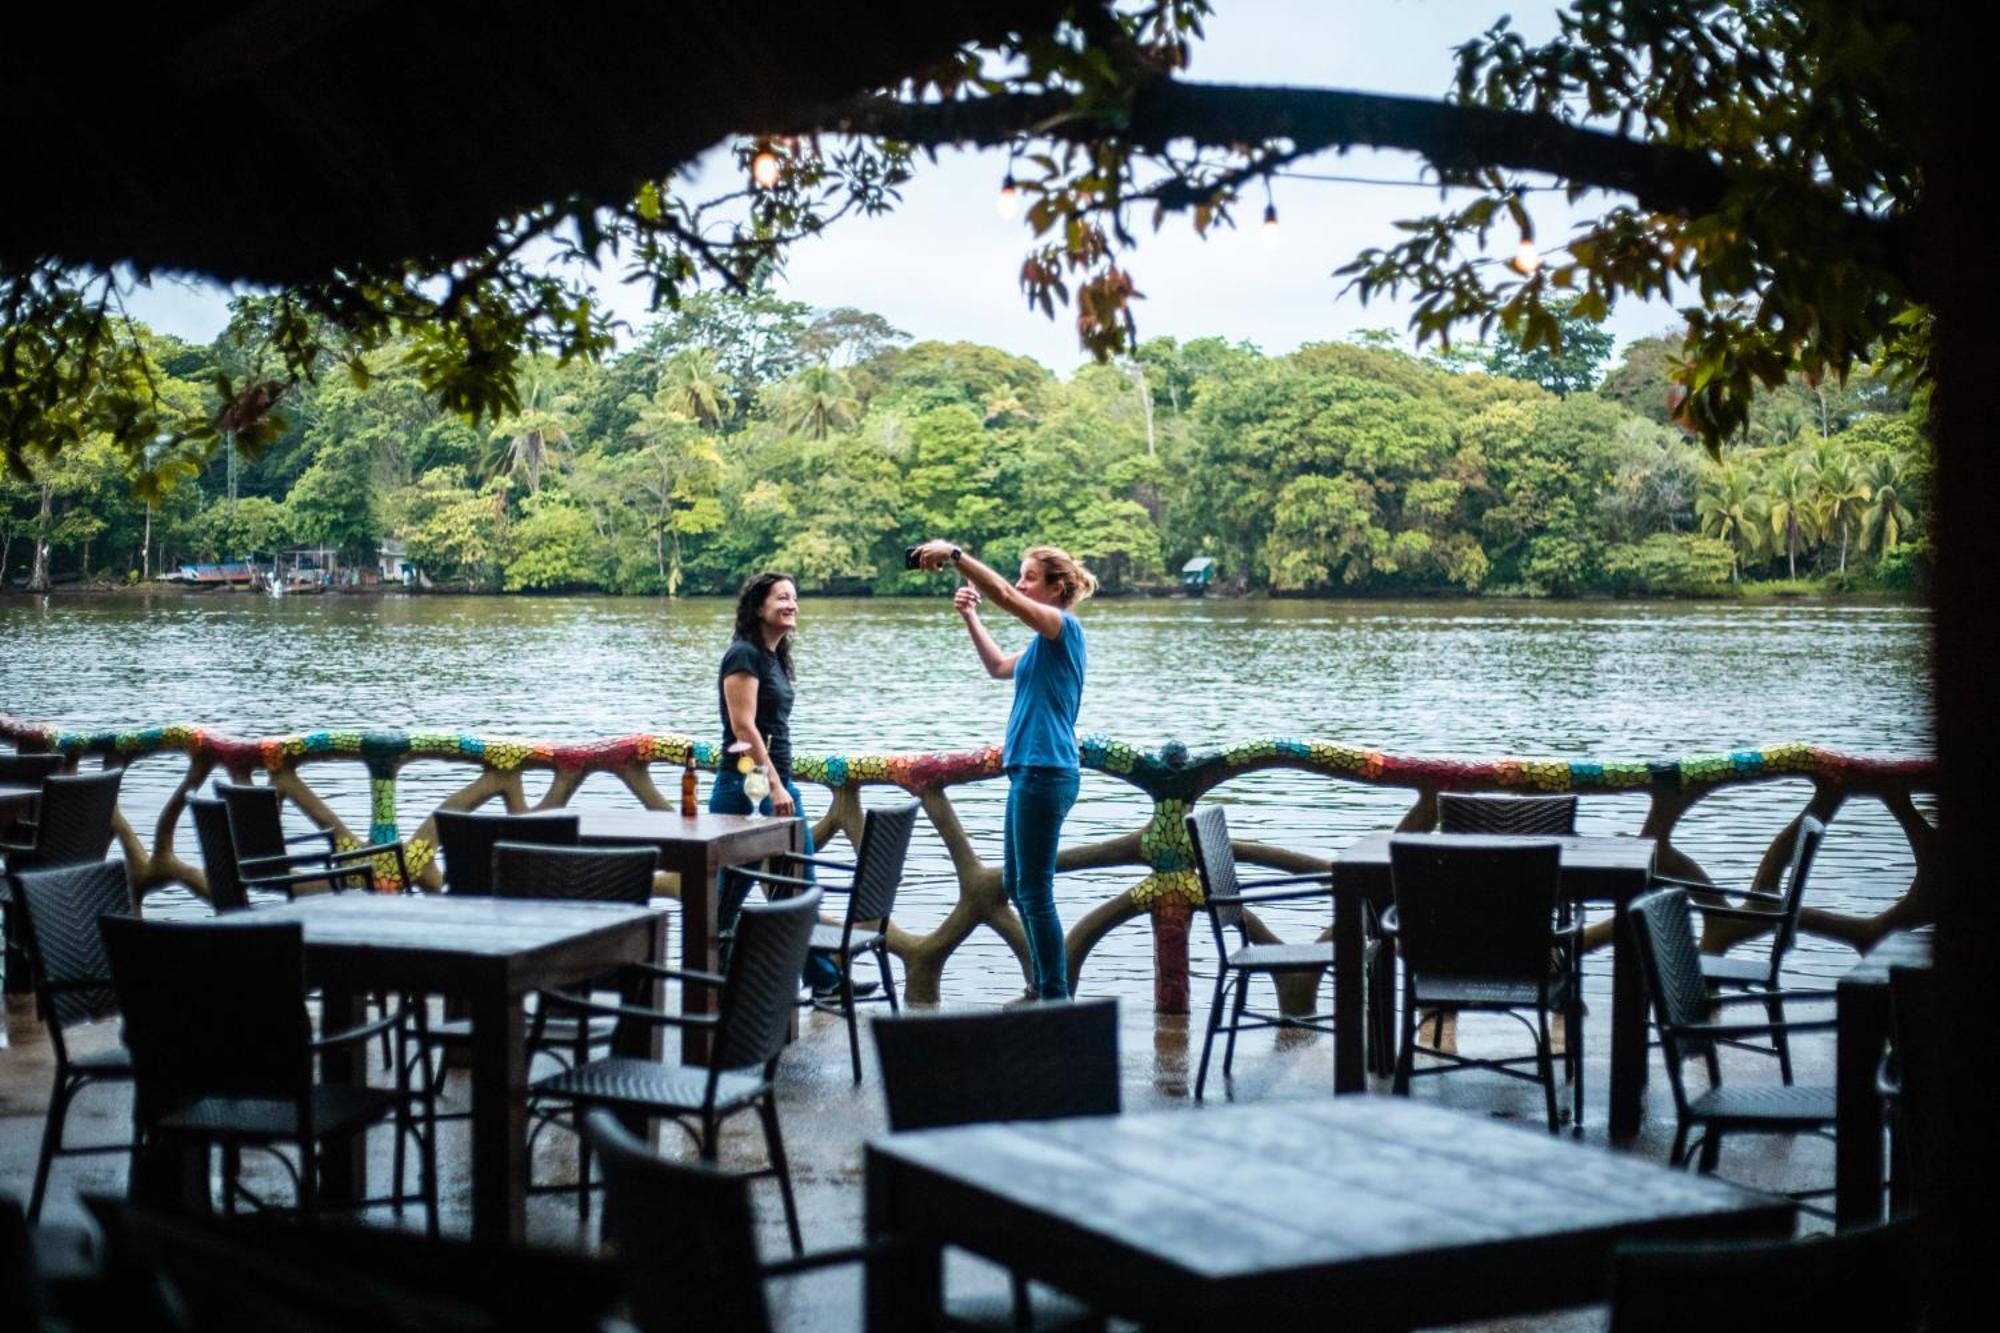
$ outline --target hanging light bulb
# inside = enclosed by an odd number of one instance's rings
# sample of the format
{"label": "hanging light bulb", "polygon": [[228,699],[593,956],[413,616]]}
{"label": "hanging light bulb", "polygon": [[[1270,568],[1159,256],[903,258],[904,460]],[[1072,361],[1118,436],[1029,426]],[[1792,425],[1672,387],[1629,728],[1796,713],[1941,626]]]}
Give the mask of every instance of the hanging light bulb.
{"label": "hanging light bulb", "polygon": [[1263,224],[1261,230],[1261,243],[1266,250],[1275,250],[1280,242],[1278,218],[1274,203],[1268,203],[1263,215]]}
{"label": "hanging light bulb", "polygon": [[1001,220],[1010,222],[1016,219],[1020,211],[1020,197],[1015,180],[1010,171],[1003,179],[1002,187],[996,201],[996,211]]}
{"label": "hanging light bulb", "polygon": [[759,187],[767,189],[772,188],[777,183],[780,172],[780,158],[769,146],[759,148],[752,160],[751,167],[752,178]]}
{"label": "hanging light bulb", "polygon": [[1541,266],[1541,257],[1532,239],[1524,235],[1510,264],[1516,271],[1524,276],[1532,276]]}

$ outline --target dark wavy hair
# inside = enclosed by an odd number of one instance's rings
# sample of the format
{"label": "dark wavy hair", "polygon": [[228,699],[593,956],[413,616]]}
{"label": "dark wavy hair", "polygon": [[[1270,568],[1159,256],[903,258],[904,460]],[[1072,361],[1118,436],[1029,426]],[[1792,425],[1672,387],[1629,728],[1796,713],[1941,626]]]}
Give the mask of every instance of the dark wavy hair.
{"label": "dark wavy hair", "polygon": [[[776,583],[789,582],[797,589],[797,580],[786,572],[763,572],[746,581],[740,592],[736,608],[733,638],[752,643],[761,649],[765,648],[761,612]],[[796,674],[791,653],[791,634],[787,633],[773,651],[788,679],[795,680]]]}

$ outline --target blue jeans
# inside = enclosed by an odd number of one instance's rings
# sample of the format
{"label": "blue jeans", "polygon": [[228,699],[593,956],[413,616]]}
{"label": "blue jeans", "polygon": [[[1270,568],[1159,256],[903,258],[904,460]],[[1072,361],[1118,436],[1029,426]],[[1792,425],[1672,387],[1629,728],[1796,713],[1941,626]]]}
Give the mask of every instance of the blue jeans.
{"label": "blue jeans", "polygon": [[1069,995],[1063,930],[1054,904],[1054,874],[1060,830],[1079,793],[1079,772],[1072,768],[1025,766],[1009,770],[1010,782],[1004,829],[1003,887],[1023,922],[1036,995],[1043,999],[1064,999]]}
{"label": "blue jeans", "polygon": [[[744,789],[744,776],[725,764],[713,784],[708,808],[711,813],[747,815],[753,813],[753,807]],[[753,881],[725,870],[718,875],[718,929],[732,931]],[[818,955],[809,957],[801,975],[805,983],[817,989],[839,985],[840,970],[829,957]],[[801,819],[801,852],[807,856],[815,855],[815,850],[810,823]],[[795,784],[788,778],[784,784],[798,815],[804,816],[803,801]],[[754,812],[770,816],[773,812],[772,800],[767,795]],[[803,866],[805,879],[816,879],[813,866]]]}

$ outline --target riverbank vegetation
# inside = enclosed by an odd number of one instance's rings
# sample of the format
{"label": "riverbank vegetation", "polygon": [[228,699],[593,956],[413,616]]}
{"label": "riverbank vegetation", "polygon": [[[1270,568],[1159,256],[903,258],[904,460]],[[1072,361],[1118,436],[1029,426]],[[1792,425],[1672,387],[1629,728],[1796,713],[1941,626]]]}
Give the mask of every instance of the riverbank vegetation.
{"label": "riverbank vegetation", "polygon": [[[1386,332],[1276,355],[1217,339],[1145,341],[1133,357],[1057,376],[1035,362],[986,346],[917,341],[867,312],[816,310],[769,295],[694,297],[604,363],[533,363],[499,424],[475,427],[439,407],[403,350],[385,347],[356,367],[331,367],[162,488],[134,494],[123,455],[107,439],[64,452],[29,479],[0,479],[0,578],[130,582],[177,566],[321,546],[371,568],[383,541],[398,541],[435,587],[514,592],[724,593],[760,567],[791,568],[812,591],[934,592],[936,582],[902,570],[903,545],[943,532],[1005,564],[1033,540],[1061,543],[1090,561],[1113,590],[1166,585],[1188,557],[1214,556],[1227,588],[1308,594],[1730,595],[1754,579],[1804,580],[1824,590],[1914,589],[1925,572],[1924,514],[1930,455],[1907,392],[1864,369],[1843,384],[1798,382],[1759,396],[1745,429],[1713,459],[1676,423],[1675,336],[1639,341],[1606,371],[1608,340],[1586,321],[1566,316],[1561,354],[1502,341],[1411,356]],[[162,393],[191,403],[260,374],[254,350],[274,342],[270,306],[241,301],[231,330],[207,348],[145,334],[148,367]]]}

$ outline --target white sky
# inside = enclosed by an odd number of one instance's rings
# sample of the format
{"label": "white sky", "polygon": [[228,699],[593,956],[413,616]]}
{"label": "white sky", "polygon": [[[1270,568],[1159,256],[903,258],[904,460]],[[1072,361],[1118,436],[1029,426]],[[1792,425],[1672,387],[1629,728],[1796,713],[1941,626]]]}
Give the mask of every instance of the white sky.
{"label": "white sky", "polygon": [[[916,338],[977,341],[1029,356],[1065,374],[1082,361],[1068,312],[1051,321],[1027,309],[1016,278],[1032,238],[1023,221],[1003,222],[994,206],[1007,155],[998,152],[942,154],[936,166],[921,163],[896,212],[877,219],[851,218],[795,248],[779,287],[783,295],[822,308],[852,306],[879,313]],[[1394,220],[1433,211],[1435,190],[1280,180],[1273,184],[1282,227],[1275,249],[1261,243],[1262,192],[1246,193],[1237,231],[1214,231],[1206,241],[1195,237],[1184,216],[1170,217],[1158,235],[1134,225],[1139,247],[1123,257],[1145,298],[1134,306],[1141,337],[1248,339],[1273,354],[1373,327],[1405,327],[1408,308],[1382,299],[1365,307],[1330,274],[1362,249],[1395,241]],[[1204,41],[1196,44],[1188,77],[1207,81],[1321,86],[1424,96],[1441,95],[1452,79],[1452,46],[1482,31],[1503,9],[1495,0],[1218,0]],[[162,280],[130,297],[132,312],[159,329],[199,343],[212,339],[226,322],[226,294],[215,286]],[[1415,181],[1422,164],[1412,155],[1358,150],[1344,157],[1328,153],[1296,164],[1296,171]],[[1679,322],[1670,304],[1628,301],[1615,308],[1607,324],[1621,343],[1665,330]],[[1567,234],[1572,214],[1560,194],[1535,194],[1528,201],[1544,246]],[[614,311],[637,329],[647,321],[644,292],[612,281],[600,290]],[[730,189],[734,166],[719,152],[705,161],[694,191]],[[1534,38],[1553,31],[1552,7],[1516,13],[1517,24]],[[1495,232],[1503,258],[1518,238]],[[1581,201],[1586,210],[1605,203],[1601,194]]]}

